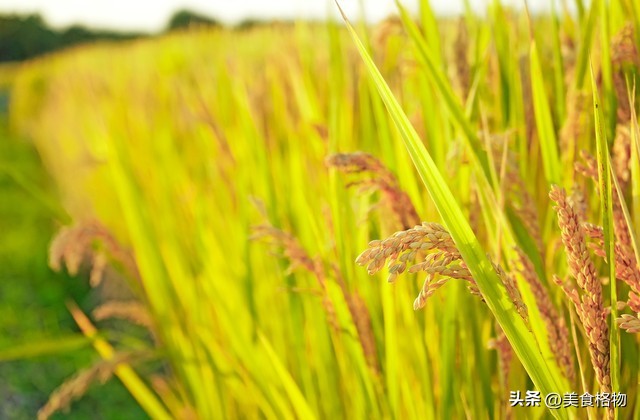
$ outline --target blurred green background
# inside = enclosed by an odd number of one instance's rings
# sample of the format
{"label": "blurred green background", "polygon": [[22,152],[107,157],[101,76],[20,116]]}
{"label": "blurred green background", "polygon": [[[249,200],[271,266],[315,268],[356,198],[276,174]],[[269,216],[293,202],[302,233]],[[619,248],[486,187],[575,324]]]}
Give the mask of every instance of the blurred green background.
{"label": "blurred green background", "polygon": [[[101,359],[91,346],[73,345],[66,348],[55,347],[66,342],[64,337],[69,337],[69,343],[77,342],[78,329],[64,303],[70,298],[87,311],[96,306],[100,291],[89,287],[88,272],[75,277],[49,269],[47,258],[49,245],[65,214],[58,202],[54,185],[50,181],[34,146],[11,132],[9,125],[12,81],[22,61],[88,42],[116,42],[150,36],[141,32],[121,32],[93,29],[78,25],[65,28],[52,28],[38,14],[28,15],[0,15],[0,419],[32,419],[48,399],[52,391],[66,379]],[[94,384],[85,396],[72,404],[72,417],[80,419],[137,419],[148,417],[116,378],[103,385]],[[179,10],[171,17],[166,26],[166,32],[194,25],[218,25],[215,20],[187,10]],[[58,413],[53,418],[66,418],[71,416]],[[241,26],[250,26],[252,22],[243,22]],[[34,352],[33,356],[23,357],[29,352]]]}
{"label": "blurred green background", "polygon": [[[56,273],[49,269],[47,259],[49,242],[56,231],[60,212],[53,187],[45,172],[35,148],[25,140],[11,135],[8,124],[11,79],[17,65],[0,65],[0,384],[0,419],[33,419],[37,411],[47,400],[51,392],[66,379],[99,359],[94,349],[86,346],[15,361],[15,353],[6,351],[20,345],[22,357],[30,350],[43,350],[43,343],[60,342],[60,338],[76,334],[78,330],[65,305],[65,300],[73,299],[85,309],[90,308],[97,298],[97,291],[90,289],[86,274],[72,278],[63,273]],[[73,404],[73,419],[132,419],[147,418],[145,413],[116,378],[102,386],[94,385],[84,397]],[[53,418],[69,418],[63,414],[57,414]]]}

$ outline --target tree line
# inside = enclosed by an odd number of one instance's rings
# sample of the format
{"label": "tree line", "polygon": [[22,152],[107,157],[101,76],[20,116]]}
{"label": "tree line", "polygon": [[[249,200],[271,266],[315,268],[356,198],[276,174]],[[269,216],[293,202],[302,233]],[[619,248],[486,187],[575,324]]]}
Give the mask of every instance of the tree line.
{"label": "tree line", "polygon": [[[56,29],[49,27],[42,17],[37,14],[23,16],[17,15],[0,15],[0,62],[20,61],[75,45],[102,40],[111,41],[120,41],[152,36],[142,32],[119,32],[115,31],[90,29],[81,25],[75,25],[62,29]],[[220,24],[217,20],[186,10],[180,10],[172,15],[167,24],[164,32],[182,29],[194,26],[219,26]]]}

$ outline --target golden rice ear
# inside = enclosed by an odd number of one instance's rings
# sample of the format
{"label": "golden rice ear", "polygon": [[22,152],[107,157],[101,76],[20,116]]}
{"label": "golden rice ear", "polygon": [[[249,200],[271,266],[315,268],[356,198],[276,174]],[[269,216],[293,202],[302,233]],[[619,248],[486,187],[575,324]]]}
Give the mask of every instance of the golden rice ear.
{"label": "golden rice ear", "polygon": [[252,234],[249,240],[260,240],[270,243],[290,264],[286,271],[289,275],[299,268],[307,271],[314,276],[321,290],[322,302],[329,323],[335,331],[339,331],[340,327],[335,314],[335,309],[331,300],[328,296],[327,287],[327,277],[323,266],[323,262],[317,257],[311,257],[293,234],[277,228],[268,223],[252,227]]}
{"label": "golden rice ear", "polygon": [[640,319],[635,316],[627,314],[622,314],[616,321],[622,330],[623,329],[629,333],[635,334],[640,333]]}
{"label": "golden rice ear", "polygon": [[90,283],[91,287],[96,287],[100,285],[104,276],[108,263],[108,259],[107,255],[103,252],[99,251],[94,253],[92,257],[92,265],[90,273]]}
{"label": "golden rice ear", "polygon": [[135,301],[109,301],[94,309],[92,313],[96,321],[101,321],[106,319],[115,318],[124,319],[149,329],[149,330],[153,330],[153,323],[145,305]]}
{"label": "golden rice ear", "polygon": [[96,383],[104,384],[113,376],[117,367],[122,364],[140,360],[149,357],[149,352],[140,352],[136,353],[123,353],[115,355],[111,360],[102,360],[88,368],[80,371],[60,385],[49,397],[48,401],[38,412],[37,416],[38,420],[45,420],[50,418],[54,414],[59,411],[68,410],[72,402],[82,397],[88,390],[90,386]]}
{"label": "golden rice ear", "polygon": [[[323,261],[319,258],[310,256],[295,237],[290,233],[276,228],[268,224],[253,227],[253,238],[270,241],[277,247],[281,249],[283,254],[290,262],[290,270],[296,267],[301,267],[314,275],[321,289],[322,303],[329,323],[334,331],[338,332],[342,328],[337,317],[336,310],[327,288],[327,283],[330,279],[325,271]],[[369,310],[357,292],[349,292],[338,266],[332,263],[331,268],[333,276],[340,287],[356,329],[359,341],[369,368],[375,375],[379,375],[379,365]],[[364,262],[368,256],[363,254],[358,259]],[[385,260],[379,260],[382,264]]]}
{"label": "golden rice ear", "polygon": [[617,99],[617,126],[626,126],[630,122],[632,110],[628,98],[626,72],[634,67],[636,72],[640,64],[640,58],[638,54],[635,38],[633,23],[629,22],[613,37],[611,44],[611,54],[613,85]]}
{"label": "golden rice ear", "polygon": [[[463,261],[455,244],[446,229],[439,224],[424,222],[411,229],[397,232],[387,239],[370,241],[368,249],[361,253],[355,261],[360,265],[367,266],[367,270],[370,275],[377,273],[387,263],[389,275],[388,282],[394,282],[399,275],[406,271],[412,274],[422,272],[427,274],[420,292],[412,304],[415,311],[421,309],[426,305],[427,299],[431,296],[450,279],[460,279],[468,282],[470,292],[475,295],[482,296],[469,270]],[[528,311],[513,277],[505,272],[499,265],[492,263],[495,270],[506,289],[519,314],[529,327]]]}
{"label": "golden rice ear", "polygon": [[71,276],[75,276],[84,262],[91,264],[90,279],[91,286],[95,287],[100,284],[108,262],[120,267],[126,276],[139,282],[138,268],[131,252],[118,242],[105,226],[96,221],[87,221],[68,226],[62,227],[53,239],[49,248],[49,266],[55,271],[60,271],[64,265]]}
{"label": "golden rice ear", "polygon": [[[628,252],[633,253],[631,246],[631,238],[629,234],[629,228],[624,215],[623,204],[624,197],[619,194],[617,188],[612,188],[612,207],[614,230],[617,243],[624,247],[629,249]],[[575,167],[576,171],[586,177],[592,179],[594,183],[598,183],[597,159],[585,151],[581,151],[581,156],[584,162],[576,162]],[[620,156],[618,159],[618,169],[614,166],[617,176],[619,172],[628,170],[630,156]],[[619,178],[616,179],[622,189],[623,181]],[[614,145],[614,153],[615,151],[615,143]],[[627,153],[626,151],[621,153]]]}
{"label": "golden rice ear", "polygon": [[390,37],[395,36],[402,35],[404,32],[401,20],[396,16],[390,15],[375,26],[373,30],[372,41],[376,51],[386,51],[387,43]]}
{"label": "golden rice ear", "polygon": [[469,40],[468,30],[463,18],[461,16],[458,21],[455,41],[454,42],[454,64],[456,75],[456,79],[460,95],[464,103],[471,88],[471,68],[468,60]]}
{"label": "golden rice ear", "polygon": [[531,328],[529,321],[528,309],[523,300],[513,275],[505,272],[499,265],[492,262],[495,270],[506,289],[509,297],[514,304],[518,313],[530,330]]}
{"label": "golden rice ear", "polygon": [[622,191],[626,191],[630,181],[631,146],[631,135],[628,123],[618,123],[616,126],[613,149],[612,164],[615,174],[617,177]]}
{"label": "golden rice ear", "polygon": [[413,204],[407,193],[400,188],[399,183],[395,175],[379,160],[370,154],[362,152],[355,152],[353,153],[341,153],[330,155],[325,159],[327,166],[332,167],[346,174],[357,174],[370,177],[372,179],[363,179],[351,181],[348,186],[367,186],[372,188],[381,192],[383,203],[391,210],[400,226],[407,229],[421,222]]}
{"label": "golden rice ear", "polygon": [[609,359],[609,330],[606,320],[607,316],[603,301],[602,288],[595,266],[589,254],[585,238],[585,232],[577,214],[568,202],[565,190],[554,185],[551,189],[549,196],[556,204],[554,208],[557,213],[563,244],[566,250],[566,256],[570,274],[575,280],[581,292],[580,294],[572,287],[558,280],[555,282],[560,284],[568,297],[573,303],[587,335],[592,363],[599,384],[603,392],[610,392],[611,386]]}
{"label": "golden rice ear", "polygon": [[373,330],[370,312],[365,302],[357,292],[349,292],[340,274],[338,274],[336,278],[341,288],[347,304],[348,308],[355,325],[361,347],[365,356],[366,361],[369,368],[376,377],[380,374],[380,363],[378,359],[376,342]]}

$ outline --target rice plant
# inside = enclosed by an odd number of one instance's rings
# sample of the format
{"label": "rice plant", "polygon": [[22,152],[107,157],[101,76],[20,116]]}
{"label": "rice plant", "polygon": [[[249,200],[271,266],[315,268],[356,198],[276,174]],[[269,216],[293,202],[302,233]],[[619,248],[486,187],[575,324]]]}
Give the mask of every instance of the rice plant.
{"label": "rice plant", "polygon": [[[636,238],[640,224],[640,168],[636,100],[640,7],[638,0],[575,2],[575,14],[562,2],[548,14],[534,15],[493,1],[481,16],[469,7],[460,19],[436,18],[427,0],[423,0],[415,17],[398,2],[398,15],[372,27],[344,18],[336,22],[262,25],[248,30],[200,29],[119,45],[86,46],[24,64],[12,88],[11,121],[13,129],[34,141],[59,191],[60,200],[73,223],[59,218],[60,232],[51,244],[51,268],[86,276],[92,285],[121,284],[119,298],[107,297],[88,316],[71,301],[67,306],[102,359],[53,391],[39,418],[71,407],[92,382],[118,377],[151,418],[639,418],[640,256]],[[109,319],[118,317],[143,327],[125,334],[109,334]]]}

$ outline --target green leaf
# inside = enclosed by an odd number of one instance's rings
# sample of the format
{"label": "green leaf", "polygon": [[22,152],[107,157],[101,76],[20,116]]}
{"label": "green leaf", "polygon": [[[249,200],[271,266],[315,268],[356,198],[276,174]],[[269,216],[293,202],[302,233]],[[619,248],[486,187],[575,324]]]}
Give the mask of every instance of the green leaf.
{"label": "green leaf", "polygon": [[487,179],[491,179],[491,170],[486,153],[483,151],[483,147],[473,126],[466,117],[464,109],[455,95],[441,70],[434,61],[434,54],[432,50],[423,39],[417,26],[410,16],[406,9],[396,1],[397,6],[400,11],[402,21],[417,49],[420,58],[423,62],[430,79],[433,82],[445,103],[447,109],[455,122],[464,134],[464,138],[467,143],[474,158],[478,160],[484,175]]}
{"label": "green leaf", "polygon": [[71,335],[67,337],[61,337],[53,339],[44,339],[33,341],[3,349],[0,349],[0,362],[20,360],[43,356],[65,353],[76,350],[91,344],[91,340],[81,335]]}
{"label": "green leaf", "polygon": [[547,181],[549,185],[560,183],[561,176],[560,165],[557,147],[558,143],[553,123],[550,109],[544,84],[544,78],[540,64],[535,39],[531,44],[530,59],[531,75],[532,93],[534,105],[536,124],[538,130],[544,170]]}
{"label": "green leaf", "polygon": [[[144,410],[154,419],[170,419],[171,417],[162,403],[156,395],[138,375],[132,367],[126,363],[121,363],[115,369],[116,376],[121,380],[123,384]],[[93,345],[96,350],[104,360],[112,360],[116,354],[114,349],[108,341],[100,337],[97,330],[88,318],[76,304],[72,301],[68,301],[67,306],[76,323],[82,332]]]}
{"label": "green leaf", "polygon": [[595,122],[599,184],[602,220],[603,224],[605,252],[609,268],[611,309],[610,338],[610,367],[612,392],[619,392],[619,370],[620,366],[619,355],[619,328],[615,320],[617,316],[617,283],[616,279],[614,251],[615,240],[613,226],[612,199],[612,183],[610,159],[607,140],[604,129],[605,124],[601,109],[593,67],[591,67],[591,81],[593,97]]}
{"label": "green leaf", "polygon": [[579,90],[583,89],[589,60],[589,54],[591,49],[591,45],[595,24],[597,17],[598,5],[596,1],[591,3],[589,14],[586,18],[586,22],[581,21],[581,28],[580,45],[576,67],[574,82],[574,89]]}
{"label": "green leaf", "polygon": [[[551,370],[544,359],[533,336],[516,310],[486,254],[475,236],[447,184],[397,101],[343,12],[343,18],[370,75],[375,82],[379,92],[399,132],[419,174],[423,181],[446,227],[451,235],[474,278],[487,304],[505,333],[518,357],[529,374],[534,383],[544,395],[565,389],[565,381]],[[569,418],[569,412],[565,410],[555,410],[551,413],[558,418]],[[463,127],[470,129],[470,125],[462,123]]]}
{"label": "green leaf", "polygon": [[613,88],[612,64],[611,55],[609,13],[609,8],[606,0],[599,0],[600,31],[601,51],[601,58],[600,62],[603,90],[603,101],[605,105],[605,109],[610,120],[605,132],[612,140],[615,132],[615,126],[616,122],[614,118],[617,104],[617,100]]}
{"label": "green leaf", "polygon": [[555,0],[552,0],[552,23],[551,27],[552,29],[554,78],[554,83],[556,111],[557,121],[564,121],[566,111],[565,106],[566,97],[565,88],[565,76],[563,64],[563,60],[561,46],[559,22],[559,18],[556,12],[555,6],[556,8]]}
{"label": "green leaf", "polygon": [[[627,226],[633,227],[632,220],[640,220],[638,213],[640,210],[640,134],[636,112],[634,110],[631,114],[630,130],[631,140],[631,173],[632,195],[634,216],[631,217],[626,203],[622,202]],[[630,235],[636,260],[640,262],[640,251],[637,240],[638,231],[636,226],[636,229],[631,228]],[[635,110],[635,85],[630,89],[627,82],[628,98],[630,109]],[[616,188],[620,187],[616,183]]]}
{"label": "green leaf", "polygon": [[296,383],[278,357],[276,353],[264,335],[258,332],[258,337],[265,353],[267,356],[281,381],[299,418],[306,419],[314,419],[315,416],[306,401]]}

